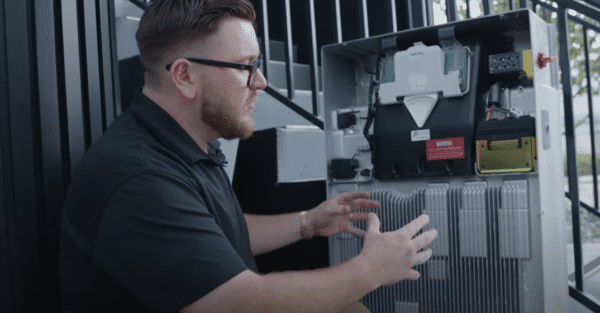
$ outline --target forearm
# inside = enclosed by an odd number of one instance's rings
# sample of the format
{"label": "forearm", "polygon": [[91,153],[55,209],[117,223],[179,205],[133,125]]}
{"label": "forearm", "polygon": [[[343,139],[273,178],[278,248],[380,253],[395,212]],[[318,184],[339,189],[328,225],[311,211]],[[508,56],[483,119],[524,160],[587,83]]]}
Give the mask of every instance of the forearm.
{"label": "forearm", "polygon": [[264,284],[264,289],[269,297],[269,310],[275,312],[337,312],[360,300],[366,294],[378,287],[376,283],[370,275],[367,266],[356,257],[347,262],[326,269],[298,272],[276,273],[263,276]]}
{"label": "forearm", "polygon": [[391,285],[406,279],[419,279],[420,273],[412,268],[427,261],[432,255],[431,249],[423,250],[437,235],[435,229],[416,235],[430,220],[424,215],[414,220],[400,229],[392,232],[383,233],[379,232],[380,222],[376,215],[369,212],[369,223],[362,250],[359,255],[341,264],[325,269],[297,272],[274,273],[261,276],[247,269],[182,310],[182,312],[290,312],[337,312],[356,302],[366,294],[383,285]]}
{"label": "forearm", "polygon": [[337,312],[347,308],[378,286],[369,271],[369,267],[358,256],[348,261],[326,269],[307,271],[278,273],[263,275],[259,275],[248,270],[241,273],[202,298],[182,310],[183,313],[194,312],[316,312]]}
{"label": "forearm", "polygon": [[299,213],[288,213],[290,214],[270,215],[257,215],[245,214],[246,222],[248,226],[252,255],[260,255],[283,247],[298,241],[302,239],[300,228],[300,222]]}

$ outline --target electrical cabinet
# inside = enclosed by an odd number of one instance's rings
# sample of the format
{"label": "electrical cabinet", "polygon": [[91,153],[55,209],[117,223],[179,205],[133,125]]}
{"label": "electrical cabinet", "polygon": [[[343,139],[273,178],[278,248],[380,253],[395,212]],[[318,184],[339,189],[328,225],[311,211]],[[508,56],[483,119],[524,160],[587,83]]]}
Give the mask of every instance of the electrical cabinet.
{"label": "electrical cabinet", "polygon": [[[566,312],[567,288],[564,191],[558,65],[551,62],[557,53],[555,28],[527,9],[508,13],[410,30],[326,46],[322,49],[326,160],[328,198],[349,190],[367,190],[380,204],[381,231],[393,231],[423,213],[430,215],[430,227],[436,228],[440,236],[430,245],[434,255],[427,263],[417,266],[422,278],[379,288],[365,297],[362,302],[374,312]],[[329,239],[330,264],[340,263],[360,253],[363,239],[347,234],[340,234]],[[365,222],[357,222],[357,226],[365,227]]]}

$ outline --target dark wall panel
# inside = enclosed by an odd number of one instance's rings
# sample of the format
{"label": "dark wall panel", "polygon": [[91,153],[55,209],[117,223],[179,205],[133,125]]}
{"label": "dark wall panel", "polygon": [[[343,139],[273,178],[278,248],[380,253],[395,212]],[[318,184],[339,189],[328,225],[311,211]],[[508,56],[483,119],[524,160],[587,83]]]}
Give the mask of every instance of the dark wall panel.
{"label": "dark wall panel", "polygon": [[110,59],[108,55],[104,55],[103,58],[106,62],[111,62],[112,67],[110,73],[112,80],[112,93],[114,100],[114,116],[110,117],[109,120],[119,115],[122,111],[121,106],[122,102],[120,98],[120,83],[118,79],[119,75],[119,68],[117,50],[116,22],[115,9],[115,3],[112,1],[108,1],[108,21],[103,18],[102,17],[101,22],[107,22],[110,34],[109,33],[110,41]]}
{"label": "dark wall panel", "polygon": [[62,31],[63,35],[64,71],[66,86],[66,106],[69,149],[70,170],[73,171],[79,161],[85,152],[85,139],[86,135],[84,122],[83,109],[83,100],[81,80],[81,65],[79,37],[77,4],[77,0],[61,0],[62,11],[61,14],[63,27]]}
{"label": "dark wall panel", "polygon": [[97,11],[96,2],[79,0],[79,28],[81,31],[79,34],[80,38],[79,42],[83,51],[82,56],[82,73],[84,85],[82,91],[84,95],[84,106],[86,113],[86,117],[89,128],[88,138],[86,138],[86,149],[100,137],[103,131],[103,123],[101,97],[101,89],[100,72],[99,55],[100,53],[98,41],[98,26],[96,22]]}
{"label": "dark wall panel", "polygon": [[43,292],[39,296],[40,302],[50,307],[59,307],[60,303],[58,280],[58,249],[60,213],[62,208],[66,180],[64,171],[59,108],[61,100],[59,91],[57,57],[56,18],[53,0],[35,0],[35,32],[38,75],[37,76],[39,109],[41,136],[40,148],[41,152],[40,158],[43,165],[42,174],[42,186],[41,206],[38,212],[38,218],[40,245],[40,262],[42,263],[40,280]]}
{"label": "dark wall panel", "polygon": [[9,196],[11,193],[8,188],[10,183],[10,165],[8,162],[10,151],[8,147],[9,142],[8,133],[8,98],[8,81],[6,66],[7,65],[6,46],[4,6],[4,0],[0,0],[0,173],[2,176],[0,180],[0,311],[5,312],[12,312],[11,280],[10,271],[10,258],[9,253],[10,239],[9,229],[7,221],[7,209],[11,202]]}
{"label": "dark wall panel", "polygon": [[39,168],[34,158],[37,152],[34,147],[36,127],[34,123],[37,119],[34,115],[39,114],[35,96],[36,89],[35,78],[35,62],[32,61],[35,54],[32,24],[32,1],[10,1],[5,3],[5,16],[7,59],[9,123],[9,136],[12,161],[9,166],[13,174],[10,184],[13,200],[12,206],[7,213],[7,218],[13,243],[10,247],[11,277],[13,292],[13,310],[20,312],[36,311],[38,302],[31,300],[36,298],[39,292],[39,285],[40,265],[38,251],[39,247],[37,218],[38,200],[38,185],[41,181],[35,177]]}
{"label": "dark wall panel", "polygon": [[115,77],[119,77],[113,74],[113,60],[117,60],[113,56],[113,49],[111,49],[113,39],[111,33],[114,29],[114,1],[98,1],[97,15],[99,20],[98,37],[100,69],[101,84],[102,88],[101,93],[102,98],[103,128],[104,129],[111,124],[117,114],[116,105],[119,101],[117,97],[119,93],[118,82],[115,84]]}
{"label": "dark wall panel", "polygon": [[60,217],[70,174],[89,146],[115,118],[118,105],[118,76],[115,76],[116,44],[114,28],[114,2],[104,0],[30,0],[12,1],[0,0],[0,172],[2,176],[0,183],[0,312],[60,312],[60,294],[58,274],[58,260]]}

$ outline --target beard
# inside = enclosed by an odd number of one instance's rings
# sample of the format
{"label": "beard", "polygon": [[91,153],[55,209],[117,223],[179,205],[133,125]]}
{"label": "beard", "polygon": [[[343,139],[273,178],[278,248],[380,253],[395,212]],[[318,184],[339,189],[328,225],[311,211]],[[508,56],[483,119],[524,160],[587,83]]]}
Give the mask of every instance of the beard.
{"label": "beard", "polygon": [[229,140],[238,138],[243,140],[251,137],[253,133],[255,122],[251,114],[245,115],[235,110],[227,110],[225,104],[211,102],[205,100],[205,104],[202,108],[201,117],[203,122],[210,126],[218,134],[224,139]]}

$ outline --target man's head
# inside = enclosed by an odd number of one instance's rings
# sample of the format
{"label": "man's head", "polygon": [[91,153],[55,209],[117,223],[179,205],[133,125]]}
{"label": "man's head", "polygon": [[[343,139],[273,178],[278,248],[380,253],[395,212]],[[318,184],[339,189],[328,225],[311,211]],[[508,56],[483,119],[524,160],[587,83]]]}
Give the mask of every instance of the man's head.
{"label": "man's head", "polygon": [[140,58],[147,72],[153,76],[162,72],[164,65],[171,62],[183,52],[187,46],[198,40],[201,40],[215,33],[223,20],[234,17],[251,22],[255,22],[256,16],[253,5],[245,0],[155,0],[145,12],[142,17],[136,34],[136,38],[140,52]]}
{"label": "man's head", "polygon": [[[253,71],[253,66],[260,57],[260,51],[252,23],[255,19],[255,13],[252,5],[245,0],[155,0],[142,19],[136,36],[140,50],[140,57],[146,69],[144,92],[154,100],[176,119],[202,148],[207,141],[222,137],[228,139],[250,137],[254,127],[254,121],[251,115],[259,90],[266,86],[266,81],[260,70]],[[219,62],[240,64],[242,68],[220,65]]]}

